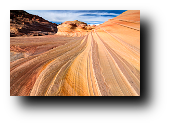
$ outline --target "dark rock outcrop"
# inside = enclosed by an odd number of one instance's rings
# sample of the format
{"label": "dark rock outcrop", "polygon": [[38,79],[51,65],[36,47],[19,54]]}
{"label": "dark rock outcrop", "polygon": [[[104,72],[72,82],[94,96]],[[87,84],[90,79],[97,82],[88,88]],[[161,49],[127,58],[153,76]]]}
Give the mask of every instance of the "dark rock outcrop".
{"label": "dark rock outcrop", "polygon": [[50,22],[46,20],[39,16],[30,14],[25,11],[21,10],[10,10],[10,35],[11,37],[20,36],[40,36],[44,35],[53,34],[57,33],[58,29],[57,28],[57,24],[53,23]]}

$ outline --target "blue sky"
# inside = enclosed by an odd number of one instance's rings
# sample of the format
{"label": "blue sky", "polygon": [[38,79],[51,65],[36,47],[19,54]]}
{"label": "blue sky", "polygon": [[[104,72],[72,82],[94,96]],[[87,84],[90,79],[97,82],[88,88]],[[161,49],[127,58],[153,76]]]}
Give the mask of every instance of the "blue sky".
{"label": "blue sky", "polygon": [[99,24],[103,23],[109,19],[113,18],[119,15],[125,11],[127,10],[24,10],[27,12],[31,14],[37,15],[40,16],[45,19],[54,23],[58,23],[57,24],[61,23],[65,21],[72,21],[77,20],[82,21],[88,24]]}

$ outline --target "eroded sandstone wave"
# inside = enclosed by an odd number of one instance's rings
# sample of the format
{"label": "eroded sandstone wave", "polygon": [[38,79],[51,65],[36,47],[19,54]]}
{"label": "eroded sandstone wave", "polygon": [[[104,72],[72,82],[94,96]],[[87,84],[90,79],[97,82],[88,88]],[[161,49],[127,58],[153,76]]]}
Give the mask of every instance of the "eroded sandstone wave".
{"label": "eroded sandstone wave", "polygon": [[[56,35],[51,36],[51,39],[47,39],[48,36],[27,38],[11,38],[11,51],[17,52],[28,53],[30,56],[19,58],[11,62],[10,83],[10,94],[13,96],[139,96],[140,94],[140,11],[127,11],[120,15],[96,27],[95,29],[88,33],[70,37],[63,37]],[[22,41],[29,41],[31,42],[27,42],[20,44],[17,42]],[[40,39],[37,43],[36,39]]]}

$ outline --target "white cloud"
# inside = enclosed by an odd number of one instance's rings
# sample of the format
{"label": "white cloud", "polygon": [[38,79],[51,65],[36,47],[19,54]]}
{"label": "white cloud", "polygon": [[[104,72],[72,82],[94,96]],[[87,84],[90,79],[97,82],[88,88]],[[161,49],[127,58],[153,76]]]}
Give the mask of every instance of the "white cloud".
{"label": "white cloud", "polygon": [[[29,13],[37,15],[42,17],[47,20],[55,22],[59,22],[70,21],[77,20],[86,22],[91,21],[97,21],[104,22],[111,18],[115,17],[113,16],[117,16],[120,14],[112,13],[100,13],[102,12],[96,13],[91,13],[87,11],[88,12],[84,12],[68,11],[52,11],[40,10],[42,11],[38,10],[25,10]],[[81,16],[85,14],[92,14],[97,16]],[[100,15],[110,15],[109,17],[105,17]]]}

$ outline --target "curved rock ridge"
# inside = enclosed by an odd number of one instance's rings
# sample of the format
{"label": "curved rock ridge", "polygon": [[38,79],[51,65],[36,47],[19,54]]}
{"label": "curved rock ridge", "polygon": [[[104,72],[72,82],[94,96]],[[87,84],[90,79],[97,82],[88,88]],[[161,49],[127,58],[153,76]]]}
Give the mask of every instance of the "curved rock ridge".
{"label": "curved rock ridge", "polygon": [[[70,37],[57,35],[49,36],[21,38],[22,37],[11,38],[11,51],[14,51],[18,53],[29,53],[30,55],[11,61],[10,68],[10,95],[13,96],[140,96],[140,11],[130,10],[98,26],[86,34],[80,32],[81,36],[74,36]],[[33,42],[31,44],[27,41]],[[39,41],[36,39],[42,39]]]}

